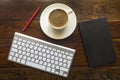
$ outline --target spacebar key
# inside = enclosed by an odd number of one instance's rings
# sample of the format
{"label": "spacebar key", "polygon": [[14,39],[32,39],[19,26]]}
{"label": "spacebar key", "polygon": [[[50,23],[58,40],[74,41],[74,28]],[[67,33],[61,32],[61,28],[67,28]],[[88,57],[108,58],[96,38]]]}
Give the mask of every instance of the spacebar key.
{"label": "spacebar key", "polygon": [[26,65],[30,66],[31,67],[36,68],[41,70],[45,70],[46,67],[45,66],[34,63],[30,62],[31,61],[26,61]]}

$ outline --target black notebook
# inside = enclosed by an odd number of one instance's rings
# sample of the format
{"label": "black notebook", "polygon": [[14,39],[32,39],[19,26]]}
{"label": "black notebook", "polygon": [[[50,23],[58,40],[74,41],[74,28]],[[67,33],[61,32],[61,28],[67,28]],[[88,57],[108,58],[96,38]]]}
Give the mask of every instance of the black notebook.
{"label": "black notebook", "polygon": [[106,18],[98,18],[100,19],[90,20],[92,21],[87,21],[80,23],[79,22],[79,27],[83,41],[85,49],[85,50],[87,54],[89,65],[91,67],[93,67],[102,66],[113,62],[117,60],[116,59],[114,48],[112,42],[112,38],[110,32],[109,26],[107,21]]}

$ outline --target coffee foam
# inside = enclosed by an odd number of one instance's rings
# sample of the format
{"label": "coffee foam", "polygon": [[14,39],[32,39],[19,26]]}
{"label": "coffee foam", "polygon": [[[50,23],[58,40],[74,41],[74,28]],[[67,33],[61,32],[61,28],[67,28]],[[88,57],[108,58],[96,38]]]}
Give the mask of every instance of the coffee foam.
{"label": "coffee foam", "polygon": [[56,27],[60,27],[64,26],[67,22],[68,20],[68,16],[66,12],[60,9],[55,9],[57,10],[52,11],[49,16],[49,20],[50,24],[51,24]]}

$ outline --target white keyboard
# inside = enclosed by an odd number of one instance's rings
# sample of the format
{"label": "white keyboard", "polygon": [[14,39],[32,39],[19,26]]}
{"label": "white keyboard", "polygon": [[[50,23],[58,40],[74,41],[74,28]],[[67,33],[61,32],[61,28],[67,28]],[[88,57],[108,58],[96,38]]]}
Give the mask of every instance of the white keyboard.
{"label": "white keyboard", "polygon": [[21,64],[41,70],[54,74],[59,75],[65,77],[67,77],[70,69],[71,63],[72,63],[75,52],[75,51],[76,50],[72,49],[58,45],[52,43],[39,39],[32,37],[16,32],[15,33],[11,47],[8,58],[9,61],[15,62]]}

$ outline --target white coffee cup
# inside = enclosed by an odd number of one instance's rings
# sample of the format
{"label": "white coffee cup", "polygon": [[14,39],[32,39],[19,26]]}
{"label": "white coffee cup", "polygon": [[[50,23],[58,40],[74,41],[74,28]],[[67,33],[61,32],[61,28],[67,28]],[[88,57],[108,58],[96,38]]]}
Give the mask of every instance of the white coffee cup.
{"label": "white coffee cup", "polygon": [[48,21],[50,27],[54,29],[58,30],[65,29],[63,28],[67,27],[69,19],[69,14],[73,11],[70,11],[68,12],[63,9],[58,9],[60,8],[52,10],[49,14]]}

